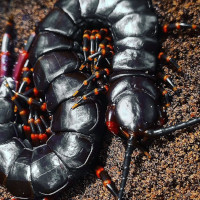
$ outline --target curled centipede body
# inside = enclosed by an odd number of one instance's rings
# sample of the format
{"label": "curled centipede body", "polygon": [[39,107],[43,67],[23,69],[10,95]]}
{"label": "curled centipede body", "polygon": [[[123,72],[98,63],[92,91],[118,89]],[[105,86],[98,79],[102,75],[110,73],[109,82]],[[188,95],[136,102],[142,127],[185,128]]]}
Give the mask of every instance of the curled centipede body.
{"label": "curled centipede body", "polygon": [[[199,122],[199,118],[162,130],[163,117],[160,100],[161,94],[156,84],[157,62],[157,56],[159,48],[158,39],[158,22],[150,1],[145,0],[141,1],[116,0],[108,1],[94,0],[82,1],[60,0],[55,5],[54,9],[39,24],[36,30],[36,37],[33,33],[24,51],[20,56],[13,75],[15,82],[8,78],[2,78],[1,93],[2,109],[4,113],[8,109],[7,115],[1,117],[0,157],[1,155],[0,175],[1,183],[5,185],[12,194],[21,199],[41,198],[45,196],[53,195],[69,185],[83,173],[98,154],[104,127],[104,118],[105,102],[97,94],[108,91],[108,102],[106,116],[106,124],[110,132],[123,137],[127,140],[127,145],[122,183],[118,194],[107,175],[102,168],[97,168],[97,176],[103,180],[105,185],[115,197],[122,199],[123,192],[128,174],[129,165],[132,152],[135,146],[146,152],[143,148],[144,143],[149,137],[165,135],[177,129],[184,128]],[[107,32],[111,33],[115,54],[112,60],[113,53],[110,36],[106,36]],[[174,90],[177,90],[167,76],[160,75],[169,82]],[[24,65],[21,84],[18,85],[22,65]],[[165,90],[162,90],[163,95],[168,103],[168,98]],[[102,80],[94,82],[100,75]],[[95,36],[95,42],[92,43],[92,36]],[[159,56],[167,59],[163,53]],[[108,82],[109,71],[112,72]],[[14,112],[14,106],[19,111]],[[1,75],[8,75],[4,71]],[[82,36],[83,34],[83,49],[82,47]],[[91,49],[91,55],[87,53]],[[24,101],[28,105],[22,105]],[[93,47],[94,43],[98,47]]]}

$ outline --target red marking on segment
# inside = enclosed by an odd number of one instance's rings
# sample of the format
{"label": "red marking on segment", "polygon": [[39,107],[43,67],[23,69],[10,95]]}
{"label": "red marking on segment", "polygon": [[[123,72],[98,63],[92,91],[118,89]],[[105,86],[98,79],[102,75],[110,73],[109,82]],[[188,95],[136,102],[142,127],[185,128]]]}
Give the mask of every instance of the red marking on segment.
{"label": "red marking on segment", "polygon": [[100,34],[98,32],[95,36],[96,38],[101,39],[102,38]]}
{"label": "red marking on segment", "polygon": [[46,133],[51,134],[51,130],[50,126],[47,130],[46,128]]}
{"label": "red marking on segment", "polygon": [[34,123],[34,119],[32,118],[28,120],[28,123]]}
{"label": "red marking on segment", "polygon": [[26,72],[30,70],[29,69],[28,67],[23,67],[22,70],[22,72]]}
{"label": "red marking on segment", "polygon": [[36,124],[40,124],[41,122],[42,121],[38,118],[39,119],[34,120],[35,125]]}
{"label": "red marking on segment", "polygon": [[42,199],[45,200],[53,200],[53,198],[49,197],[48,198],[46,197]]}
{"label": "red marking on segment", "polygon": [[21,115],[26,115],[27,114],[26,110],[23,110],[18,113]]}
{"label": "red marking on segment", "polygon": [[43,103],[41,107],[42,112],[43,111],[46,111],[47,107],[46,103]]}
{"label": "red marking on segment", "polygon": [[31,90],[30,89],[30,87],[26,87],[25,91]]}
{"label": "red marking on segment", "polygon": [[100,77],[100,73],[99,72],[95,72],[95,77],[98,78]]}
{"label": "red marking on segment", "polygon": [[18,93],[15,93],[15,95],[11,97],[12,102],[13,101],[18,98]]}
{"label": "red marking on segment", "polygon": [[38,91],[35,87],[33,90],[35,96],[37,96],[39,92]]}
{"label": "red marking on segment", "polygon": [[91,35],[90,38],[90,40],[95,40],[95,36],[93,35]]}
{"label": "red marking on segment", "polygon": [[114,56],[115,55],[114,51],[110,51],[110,53]]}
{"label": "red marking on segment", "polygon": [[167,75],[165,75],[163,78],[164,82],[165,81],[170,77]]}
{"label": "red marking on segment", "polygon": [[105,187],[109,184],[111,184],[111,180],[107,179],[108,180],[103,181],[103,184]]}
{"label": "red marking on segment", "polygon": [[31,105],[33,101],[33,98],[29,98],[27,102],[30,106]]}
{"label": "red marking on segment", "polygon": [[[11,200],[20,200],[18,198],[12,197]],[[3,198],[2,200],[4,200]]]}
{"label": "red marking on segment", "polygon": [[104,87],[106,90],[107,92],[109,89],[110,88],[106,85],[104,85]]}
{"label": "red marking on segment", "polygon": [[46,141],[48,137],[47,136],[46,134],[39,134],[39,140],[44,141]]}
{"label": "red marking on segment", "polygon": [[93,32],[91,33],[95,33],[99,31],[95,29],[91,31]]}
{"label": "red marking on segment", "polygon": [[164,25],[163,28],[163,32],[167,33],[168,29],[168,25]]}
{"label": "red marking on segment", "polygon": [[90,61],[94,60],[93,59],[93,58],[89,56],[88,59]]}
{"label": "red marking on segment", "polygon": [[38,134],[31,134],[31,139],[34,141],[36,138],[36,136],[34,136]]}
{"label": "red marking on segment", "polygon": [[106,125],[109,131],[112,133],[116,135],[118,135],[119,131],[119,126],[116,122],[112,121],[106,121]]}
{"label": "red marking on segment", "polygon": [[160,125],[164,125],[165,123],[165,118],[161,117],[159,121],[160,121]]}
{"label": "red marking on segment", "polygon": [[168,63],[171,59],[171,57],[169,56],[167,56],[166,60]]}
{"label": "red marking on segment", "polygon": [[9,33],[5,33],[4,36],[8,37],[10,40],[12,38],[10,34]]}
{"label": "red marking on segment", "polygon": [[164,53],[162,52],[160,52],[158,56],[158,59],[162,59],[161,58]]}
{"label": "red marking on segment", "polygon": [[99,68],[96,64],[94,67],[97,71]]}
{"label": "red marking on segment", "polygon": [[103,56],[106,54],[106,50],[104,49],[102,49],[101,52]]}
{"label": "red marking on segment", "polygon": [[101,28],[100,31],[102,30],[106,32],[106,35],[108,33],[108,29],[106,28]]}
{"label": "red marking on segment", "polygon": [[109,69],[107,68],[104,69],[106,72],[108,76],[110,73]]}
{"label": "red marking on segment", "polygon": [[110,44],[106,46],[112,50],[114,49],[112,45],[111,46]]}
{"label": "red marking on segment", "polygon": [[89,52],[92,54],[96,53],[95,52],[94,50]]}
{"label": "red marking on segment", "polygon": [[180,29],[181,28],[180,23],[177,23],[175,24],[177,29]]}
{"label": "red marking on segment", "polygon": [[94,94],[97,95],[99,94],[99,92],[97,88],[94,89]]}
{"label": "red marking on segment", "polygon": [[14,107],[14,111],[16,114],[17,110],[18,110],[16,104]]}
{"label": "red marking on segment", "polygon": [[31,82],[30,78],[26,77],[24,77],[23,80],[25,82],[27,82],[28,86]]}
{"label": "red marking on segment", "polygon": [[119,125],[116,120],[115,113],[115,106],[113,105],[109,106],[108,106],[106,114],[106,125],[109,131],[115,135],[118,135],[119,131]]}
{"label": "red marking on segment", "polygon": [[86,30],[85,29],[84,34],[91,34],[91,31],[90,30]]}
{"label": "red marking on segment", "polygon": [[82,98],[84,99],[82,100],[87,100],[87,96],[84,95]]}
{"label": "red marking on segment", "polygon": [[192,29],[196,29],[197,27],[198,26],[193,24],[192,27]]}
{"label": "red marking on segment", "polygon": [[83,47],[83,51],[89,51],[89,49],[87,47]]}
{"label": "red marking on segment", "polygon": [[167,94],[168,93],[165,89],[162,93],[163,96]]}
{"label": "red marking on segment", "polygon": [[10,56],[11,55],[9,51],[5,51],[7,52],[1,52],[0,56],[1,55],[2,57],[3,55]]}
{"label": "red marking on segment", "polygon": [[87,38],[89,40],[90,39],[90,35],[89,34],[85,34],[84,33],[83,38]]}
{"label": "red marking on segment", "polygon": [[104,172],[104,168],[102,167],[98,167],[96,170],[96,175],[99,179],[100,177],[100,175],[103,170]]}
{"label": "red marking on segment", "polygon": [[99,47],[103,49],[105,48],[105,45],[101,43],[100,45],[99,43]]}
{"label": "red marking on segment", "polygon": [[79,69],[80,70],[81,70],[87,66],[85,65],[83,63]]}
{"label": "red marking on segment", "polygon": [[86,79],[84,82],[83,80],[83,85],[86,85],[84,86],[88,85],[88,83]]}
{"label": "red marking on segment", "polygon": [[111,41],[111,37],[105,37],[106,40]]}
{"label": "red marking on segment", "polygon": [[30,126],[28,126],[24,125],[23,128],[24,131],[27,132],[31,131],[31,130]]}
{"label": "red marking on segment", "polygon": [[12,23],[8,21],[7,23],[6,21],[6,25],[10,26],[14,25]]}

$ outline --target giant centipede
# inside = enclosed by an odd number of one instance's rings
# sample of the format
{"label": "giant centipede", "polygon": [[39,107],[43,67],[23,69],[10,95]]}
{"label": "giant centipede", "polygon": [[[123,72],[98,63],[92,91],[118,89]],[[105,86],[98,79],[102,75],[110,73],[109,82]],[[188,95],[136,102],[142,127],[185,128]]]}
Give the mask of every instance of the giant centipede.
{"label": "giant centipede", "polygon": [[[20,199],[37,199],[56,194],[64,188],[69,186],[82,175],[86,173],[88,169],[98,156],[104,130],[104,121],[109,131],[125,140],[127,144],[121,182],[119,192],[115,187],[109,176],[102,167],[98,167],[96,171],[98,178],[102,179],[103,183],[117,199],[122,199],[128,175],[131,156],[135,147],[150,157],[146,150],[145,142],[160,136],[165,136],[174,131],[192,126],[200,122],[198,117],[163,128],[166,109],[170,103],[168,92],[157,83],[161,78],[168,83],[174,93],[180,95],[177,88],[168,75],[163,74],[158,66],[158,60],[162,59],[172,64],[181,73],[181,68],[172,57],[168,56],[160,51],[158,39],[159,23],[151,2],[146,0],[141,1],[117,0],[94,0],[82,1],[60,0],[43,20],[36,26],[36,34],[32,33],[23,51],[20,55],[12,74],[9,69],[9,46],[7,42],[2,43],[1,66],[1,102],[0,134],[0,176],[1,184],[5,185],[12,194]],[[197,30],[198,26],[185,23],[173,23],[162,27],[164,32],[176,29],[187,28]],[[13,21],[12,16],[8,22],[4,41],[8,41],[11,35],[10,30]],[[159,100],[163,97],[165,105]],[[106,93],[107,101],[103,100]]]}

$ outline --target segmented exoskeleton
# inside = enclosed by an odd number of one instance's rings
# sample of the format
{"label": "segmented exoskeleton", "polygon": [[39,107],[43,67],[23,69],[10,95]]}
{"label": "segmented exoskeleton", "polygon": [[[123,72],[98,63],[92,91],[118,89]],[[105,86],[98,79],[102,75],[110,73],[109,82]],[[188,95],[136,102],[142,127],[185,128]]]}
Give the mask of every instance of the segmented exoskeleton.
{"label": "segmented exoskeleton", "polygon": [[[137,145],[136,138],[142,140],[144,136],[164,134],[167,130],[162,132],[148,130],[157,127],[157,122],[162,118],[159,100],[160,94],[155,84],[157,65],[158,44],[157,39],[157,18],[152,9],[150,1],[70,1],[62,0],[57,3],[55,8],[40,24],[37,30],[37,35],[30,50],[29,64],[34,70],[33,77],[36,88],[45,95],[48,110],[52,112],[53,118],[50,129],[57,134],[50,137],[46,144],[30,150],[28,144],[12,137],[16,135],[16,123],[10,122],[8,131],[11,135],[7,138],[2,136],[1,153],[2,158],[6,158],[5,153],[9,147],[12,158],[6,161],[6,166],[2,164],[1,169],[3,182],[14,195],[18,197],[29,198],[35,196],[39,197],[52,194],[57,192],[67,185],[82,172],[99,147],[102,130],[98,128],[102,126],[104,119],[103,108],[99,109],[99,104],[95,98],[73,109],[73,105],[78,101],[72,96],[79,88],[83,81],[88,78],[87,73],[78,72],[82,60],[79,42],[84,30],[89,29],[106,27],[110,29],[113,37],[115,53],[110,81],[110,88],[108,94],[107,125],[109,130],[115,134],[121,132],[128,140],[127,156],[125,160],[127,166],[130,161],[130,155],[134,145]],[[8,78],[2,86],[2,90],[8,92],[1,98],[10,98],[9,89],[14,89]],[[181,125],[181,129],[200,120],[198,119]],[[123,181],[119,198],[121,199],[125,180]],[[18,173],[22,169],[31,173]],[[11,120],[3,118],[2,124]],[[124,170],[124,180],[128,170]],[[7,83],[10,88],[5,89]],[[177,129],[170,128],[170,132]],[[27,186],[26,192],[22,191]],[[2,129],[8,126],[4,124]],[[21,187],[23,181],[24,187]]]}

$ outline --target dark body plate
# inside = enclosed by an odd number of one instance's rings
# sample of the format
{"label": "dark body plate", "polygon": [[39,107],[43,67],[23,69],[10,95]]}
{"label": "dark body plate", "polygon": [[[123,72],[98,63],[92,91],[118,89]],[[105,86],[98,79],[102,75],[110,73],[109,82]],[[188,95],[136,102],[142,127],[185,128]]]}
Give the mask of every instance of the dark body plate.
{"label": "dark body plate", "polygon": [[75,71],[79,68],[80,62],[80,61],[78,57],[75,53],[68,51],[55,51],[53,52],[47,53],[39,58],[34,66],[34,81],[35,85],[39,91],[44,92],[49,86],[52,81],[59,76],[65,73],[69,73],[70,72]]}
{"label": "dark body plate", "polygon": [[9,190],[11,193],[15,194],[16,197],[32,198],[34,193],[33,190],[31,182],[31,174],[30,167],[32,156],[32,150],[26,149],[24,149],[14,163],[10,171],[6,180],[6,186]]}

